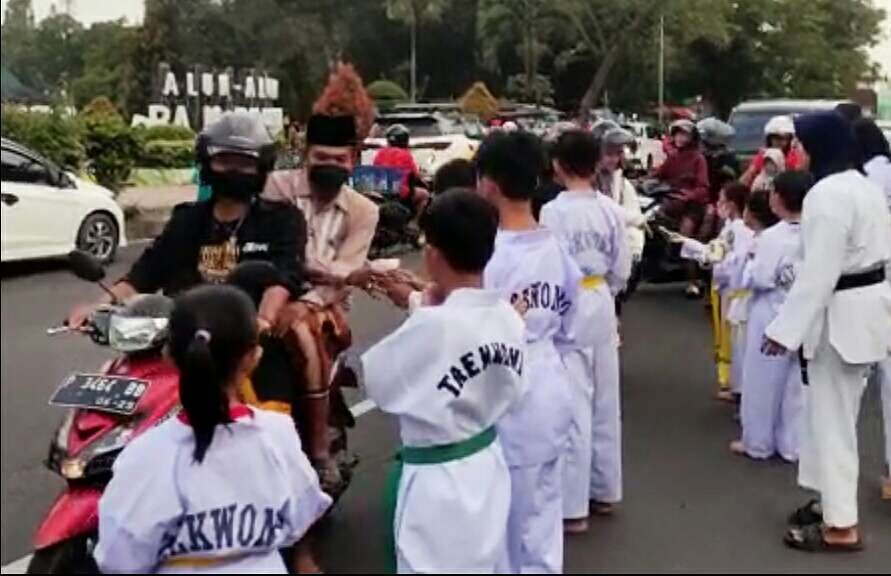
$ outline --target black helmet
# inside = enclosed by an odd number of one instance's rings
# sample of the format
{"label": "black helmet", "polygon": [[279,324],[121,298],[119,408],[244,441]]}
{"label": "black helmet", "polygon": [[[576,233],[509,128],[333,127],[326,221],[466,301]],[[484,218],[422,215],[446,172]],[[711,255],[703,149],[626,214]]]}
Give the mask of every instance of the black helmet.
{"label": "black helmet", "polygon": [[410,133],[407,127],[402,124],[394,124],[387,129],[385,135],[388,145],[393,147],[408,148],[410,140]]}
{"label": "black helmet", "polygon": [[728,145],[735,134],[735,129],[729,124],[722,121],[717,118],[712,117],[701,120],[696,126],[705,145],[713,147]]}
{"label": "black helmet", "polygon": [[273,167],[275,160],[275,142],[259,116],[243,112],[227,112],[221,116],[219,120],[205,127],[198,137],[197,144],[197,153],[199,162],[203,165],[207,164],[211,158],[219,154],[230,154],[241,155],[256,159],[261,172],[268,173]]}

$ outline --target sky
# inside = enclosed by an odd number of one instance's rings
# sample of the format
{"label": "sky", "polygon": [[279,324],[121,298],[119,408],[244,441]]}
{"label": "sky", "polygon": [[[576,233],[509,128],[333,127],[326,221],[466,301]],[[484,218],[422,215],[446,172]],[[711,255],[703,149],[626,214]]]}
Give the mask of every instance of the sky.
{"label": "sky", "polygon": [[[123,17],[134,23],[141,21],[143,12],[143,0],[69,0],[72,5],[72,11],[75,17],[87,24],[105,20],[115,20]],[[881,43],[872,52],[873,59],[883,65],[884,70],[887,75],[891,76],[891,17],[884,22],[885,35]],[[37,19],[45,17],[50,11],[52,5],[59,7],[64,6],[66,0],[33,0]],[[876,5],[884,8],[891,16],[891,0],[872,0]],[[0,0],[4,14],[7,0]]]}

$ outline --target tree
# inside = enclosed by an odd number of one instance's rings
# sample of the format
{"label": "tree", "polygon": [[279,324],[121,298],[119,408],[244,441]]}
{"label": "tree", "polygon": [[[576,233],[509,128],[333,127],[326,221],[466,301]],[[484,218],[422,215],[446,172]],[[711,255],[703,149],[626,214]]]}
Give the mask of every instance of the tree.
{"label": "tree", "polygon": [[496,57],[497,52],[504,44],[516,44],[516,38],[520,39],[518,47],[523,64],[524,76],[523,81],[513,80],[510,87],[513,96],[518,96],[527,101],[540,102],[545,95],[537,88],[547,88],[551,83],[543,82],[539,72],[539,64],[542,52],[547,47],[543,45],[542,38],[544,28],[550,24],[550,20],[554,15],[553,2],[546,0],[482,0],[480,4],[480,25],[484,51],[491,63]]}
{"label": "tree", "polygon": [[756,97],[832,98],[849,96],[859,82],[870,79],[875,73],[875,66],[870,63],[866,48],[874,44],[880,36],[880,23],[887,15],[866,0],[827,1],[823,0],[749,0],[736,4],[727,14],[727,24],[732,33],[727,42],[716,42],[710,38],[701,38],[679,49],[672,60],[678,64],[672,88],[680,93],[702,94],[714,103],[720,114],[726,114],[740,100]]}
{"label": "tree", "polygon": [[388,14],[391,18],[401,20],[409,25],[411,32],[410,79],[410,99],[414,102],[417,98],[418,89],[417,78],[417,42],[418,30],[424,21],[438,19],[446,6],[448,0],[387,0]]}
{"label": "tree", "polygon": [[32,0],[9,0],[6,10],[2,30],[2,51],[2,62],[27,85],[35,86],[33,74],[35,60],[33,52],[34,36],[36,29]]}
{"label": "tree", "polygon": [[556,0],[557,6],[563,15],[572,23],[579,40],[576,52],[586,52],[598,62],[596,70],[592,77],[579,106],[581,114],[585,114],[599,102],[610,75],[616,65],[622,58],[640,56],[633,52],[632,48],[643,43],[650,45],[661,16],[665,16],[667,28],[674,26],[680,41],[686,44],[700,37],[712,38],[719,42],[726,42],[728,35],[726,23],[726,14],[737,2],[732,3],[725,0],[664,0],[659,3],[661,10],[655,10],[651,0],[625,0],[621,3],[608,0]]}

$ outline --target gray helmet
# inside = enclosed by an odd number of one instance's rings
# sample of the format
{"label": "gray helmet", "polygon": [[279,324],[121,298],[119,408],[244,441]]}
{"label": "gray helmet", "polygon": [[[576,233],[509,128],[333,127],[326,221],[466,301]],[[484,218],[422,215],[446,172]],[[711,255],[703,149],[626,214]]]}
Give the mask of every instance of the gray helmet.
{"label": "gray helmet", "polygon": [[394,124],[387,129],[385,135],[388,145],[393,147],[404,148],[408,148],[410,141],[410,131],[404,124]]}
{"label": "gray helmet", "polygon": [[257,159],[261,172],[267,172],[272,169],[275,159],[275,143],[268,130],[258,115],[245,112],[227,112],[221,116],[219,120],[205,127],[198,137],[197,144],[197,153],[199,162],[204,165],[213,157],[218,154],[231,154],[242,155]]}
{"label": "gray helmet", "polygon": [[134,296],[127,301],[123,308],[114,311],[110,317],[109,326],[109,344],[115,350],[125,353],[146,352],[160,349],[165,345],[169,336],[169,321],[174,305],[173,300],[165,296],[155,294]]}
{"label": "gray helmet", "polygon": [[629,131],[619,127],[613,128],[604,133],[601,139],[602,145],[606,146],[623,147],[631,145],[635,142],[635,138]]}
{"label": "gray helmet", "polygon": [[729,124],[722,121],[717,118],[712,117],[701,120],[697,125],[699,131],[703,142],[709,146],[719,146],[728,144],[735,134],[735,129]]}
{"label": "gray helmet", "polygon": [[591,129],[591,133],[598,141],[602,140],[605,134],[612,130],[621,129],[621,127],[615,122],[611,120],[599,120]]}

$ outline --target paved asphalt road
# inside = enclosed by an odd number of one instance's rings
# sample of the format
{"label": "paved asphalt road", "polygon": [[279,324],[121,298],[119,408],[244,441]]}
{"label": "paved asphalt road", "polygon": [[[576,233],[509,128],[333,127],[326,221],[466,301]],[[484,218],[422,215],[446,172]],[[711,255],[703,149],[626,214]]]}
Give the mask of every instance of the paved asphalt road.
{"label": "paved asphalt road", "polygon": [[[567,541],[567,572],[887,572],[891,566],[891,505],[879,501],[882,438],[877,394],[871,389],[865,407],[861,429],[863,461],[861,500],[868,550],[857,556],[809,556],[785,550],[780,541],[786,513],[804,497],[794,487],[794,468],[777,462],[753,463],[728,454],[727,445],[737,432],[730,408],[711,400],[713,375],[708,325],[701,306],[687,302],[672,288],[645,288],[626,309],[623,358],[625,426],[626,501],[615,518],[595,521],[589,534]],[[98,366],[107,354],[85,340],[67,337],[50,340],[43,329],[61,319],[71,302],[94,295],[96,290],[71,278],[60,264],[5,266],[2,273],[2,539],[2,561],[4,565],[28,553],[30,535],[62,484],[40,464],[61,413],[45,404],[56,385],[70,370]],[[319,545],[324,566],[330,573],[364,573],[384,570],[380,498],[389,459],[396,447],[394,425],[375,410],[361,418],[352,438],[362,463],[352,487],[325,528]],[[399,323],[401,316],[381,304],[360,299],[352,318],[356,341],[366,345]],[[128,249],[114,270],[118,272],[131,262],[136,251]]]}

